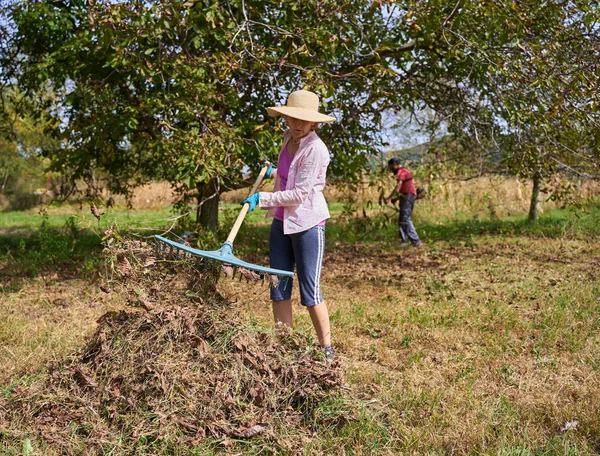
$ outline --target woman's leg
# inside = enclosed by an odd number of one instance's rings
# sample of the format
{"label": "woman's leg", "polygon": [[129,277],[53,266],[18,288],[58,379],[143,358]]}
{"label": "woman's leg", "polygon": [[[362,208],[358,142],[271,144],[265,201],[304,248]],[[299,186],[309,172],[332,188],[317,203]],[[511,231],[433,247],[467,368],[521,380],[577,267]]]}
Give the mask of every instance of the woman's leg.
{"label": "woman's leg", "polygon": [[[291,239],[283,233],[283,225],[282,221],[275,219],[272,223],[269,241],[270,267],[277,269],[290,271],[294,271],[294,253]],[[276,323],[280,322],[292,328],[292,310],[291,297],[293,278],[285,280],[280,280],[278,286],[270,289],[270,297],[272,301],[273,316]]]}
{"label": "woman's leg", "polygon": [[325,243],[325,226],[317,226],[307,231],[291,236],[296,262],[297,274],[301,297],[301,304],[307,308],[317,335],[319,342],[323,347],[331,346],[331,334],[328,310],[320,289],[320,280]]}
{"label": "woman's leg", "polygon": [[272,302],[273,314],[275,323],[282,323],[288,327],[292,327],[293,317],[292,311],[292,307],[291,298],[286,300],[273,300]]}
{"label": "woman's leg", "polygon": [[326,347],[331,346],[331,336],[330,323],[327,306],[324,300],[320,304],[311,307],[307,307],[314,327],[316,331],[319,342],[322,347]]}

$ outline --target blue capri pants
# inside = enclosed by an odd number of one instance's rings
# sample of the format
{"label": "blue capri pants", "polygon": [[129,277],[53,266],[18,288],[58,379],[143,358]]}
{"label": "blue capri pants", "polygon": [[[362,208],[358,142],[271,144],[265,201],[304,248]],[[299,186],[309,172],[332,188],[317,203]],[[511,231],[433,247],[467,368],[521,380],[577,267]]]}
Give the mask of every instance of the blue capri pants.
{"label": "blue capri pants", "polygon": [[[301,305],[309,307],[320,304],[323,300],[320,288],[320,280],[325,242],[325,226],[315,226],[303,232],[285,235],[283,231],[283,224],[281,220],[274,219],[271,227],[269,240],[270,264],[271,268],[293,271],[295,266],[300,289]],[[271,300],[277,301],[291,299],[293,283],[293,279],[282,280],[278,286],[271,289],[270,294]]]}

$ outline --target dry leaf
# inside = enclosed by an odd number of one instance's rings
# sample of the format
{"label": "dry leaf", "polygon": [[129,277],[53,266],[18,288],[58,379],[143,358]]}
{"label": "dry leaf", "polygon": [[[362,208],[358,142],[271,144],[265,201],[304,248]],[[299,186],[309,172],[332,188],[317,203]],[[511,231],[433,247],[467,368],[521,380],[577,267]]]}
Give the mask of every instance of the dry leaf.
{"label": "dry leaf", "polygon": [[265,424],[260,423],[255,425],[248,428],[246,428],[242,430],[238,434],[240,438],[251,438],[261,433],[269,427]]}
{"label": "dry leaf", "polygon": [[111,293],[111,289],[108,286],[102,285],[100,286],[100,290],[104,292],[105,293],[109,294]]}
{"label": "dry leaf", "polygon": [[244,268],[239,268],[239,272],[248,280],[256,281],[260,280],[261,276],[255,272]]}
{"label": "dry leaf", "polygon": [[224,273],[228,278],[232,278],[233,276],[233,268],[231,265],[225,264],[221,266]]}
{"label": "dry leaf", "polygon": [[226,438],[219,444],[225,447],[231,446],[233,443],[230,439]]}
{"label": "dry leaf", "polygon": [[139,298],[139,303],[141,307],[148,311],[150,311],[154,309],[154,307],[147,299],[143,298]]}
{"label": "dry leaf", "polygon": [[174,420],[176,423],[183,427],[187,430],[192,432],[196,432],[198,431],[198,427],[197,426],[182,419],[176,417]]}
{"label": "dry leaf", "polygon": [[117,267],[119,271],[124,277],[129,277],[132,273],[132,268],[130,263],[125,255],[121,255],[118,261]]}
{"label": "dry leaf", "polygon": [[192,343],[192,346],[198,349],[198,352],[201,358],[205,356],[207,354],[211,352],[211,346],[202,338],[198,336],[194,336]]}
{"label": "dry leaf", "polygon": [[100,217],[100,213],[98,209],[94,203],[92,203],[90,207],[90,211],[99,221]]}
{"label": "dry leaf", "polygon": [[81,386],[85,386],[93,388],[97,388],[98,384],[92,379],[90,375],[89,370],[81,367],[75,369],[73,376],[78,382]]}

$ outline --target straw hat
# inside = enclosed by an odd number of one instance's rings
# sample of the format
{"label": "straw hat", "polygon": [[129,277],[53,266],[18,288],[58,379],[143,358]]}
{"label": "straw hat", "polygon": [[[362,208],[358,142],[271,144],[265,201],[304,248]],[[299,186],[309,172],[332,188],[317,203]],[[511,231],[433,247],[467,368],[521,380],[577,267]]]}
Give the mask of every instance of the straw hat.
{"label": "straw hat", "polygon": [[319,98],[315,93],[304,90],[300,90],[291,93],[288,98],[286,106],[272,107],[267,108],[268,114],[274,118],[281,115],[312,122],[332,122],[337,119],[318,112],[319,104]]}

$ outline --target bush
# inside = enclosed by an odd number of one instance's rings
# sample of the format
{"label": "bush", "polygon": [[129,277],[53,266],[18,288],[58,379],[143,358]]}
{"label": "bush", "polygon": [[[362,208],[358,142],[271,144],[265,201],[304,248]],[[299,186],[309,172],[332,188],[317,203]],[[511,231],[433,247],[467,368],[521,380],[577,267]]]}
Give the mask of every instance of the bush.
{"label": "bush", "polygon": [[9,197],[9,206],[11,210],[25,210],[30,209],[38,205],[42,202],[42,196],[40,195],[29,192],[22,192],[18,191]]}

